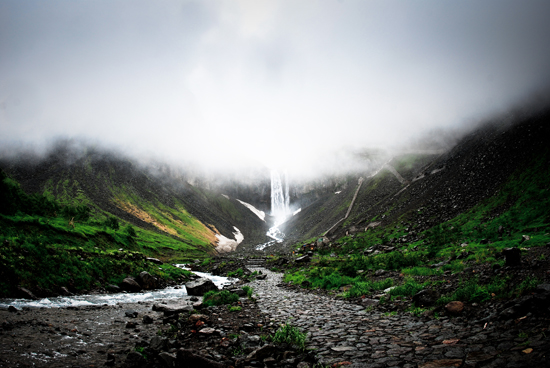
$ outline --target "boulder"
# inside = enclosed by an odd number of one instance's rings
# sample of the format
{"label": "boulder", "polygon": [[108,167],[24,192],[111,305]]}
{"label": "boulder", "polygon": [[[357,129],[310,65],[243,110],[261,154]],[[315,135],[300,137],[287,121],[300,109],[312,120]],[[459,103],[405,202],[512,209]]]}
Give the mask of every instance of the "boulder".
{"label": "boulder", "polygon": [[508,266],[512,267],[521,265],[521,252],[519,248],[507,248],[502,251],[502,253],[506,260],[506,266]]}
{"label": "boulder", "polygon": [[136,351],[133,351],[128,354],[124,363],[123,367],[130,368],[144,367],[145,366],[147,362],[143,356],[143,355]]}
{"label": "boulder", "polygon": [[153,318],[148,315],[144,315],[142,321],[143,324],[152,324],[154,322]]}
{"label": "boulder", "polygon": [[187,294],[190,295],[202,296],[207,292],[212,290],[217,291],[218,289],[214,283],[210,279],[204,278],[199,278],[199,279],[186,283],[185,286],[187,290]]}
{"label": "boulder", "polygon": [[164,362],[167,367],[174,367],[175,363],[177,358],[175,354],[171,354],[167,352],[163,352],[158,355],[158,357]]}
{"label": "boulder", "polygon": [[439,296],[437,292],[433,290],[429,290],[425,289],[420,291],[413,296],[412,300],[416,307],[429,306],[433,305],[438,300]]}
{"label": "boulder", "polygon": [[464,308],[464,304],[462,302],[458,301],[453,301],[445,305],[445,309],[450,313],[455,315],[460,314],[463,310]]}
{"label": "boulder", "polygon": [[307,280],[305,280],[301,283],[301,287],[306,288],[310,287],[311,286],[311,282]]}
{"label": "boulder", "polygon": [[137,283],[135,279],[131,277],[127,277],[121,282],[120,286],[123,290],[131,292],[138,292],[142,290],[141,286]]}
{"label": "boulder", "polygon": [[175,366],[179,368],[195,368],[199,367],[204,368],[224,368],[225,366],[223,363],[217,362],[196,354],[192,350],[188,349],[180,348],[177,353],[176,361]]}
{"label": "boulder", "polygon": [[159,352],[167,349],[168,347],[168,340],[166,337],[154,336],[150,341],[149,348],[155,352]]}
{"label": "boulder", "polygon": [[151,275],[146,271],[142,271],[139,275],[138,277],[138,281],[142,288],[146,290],[157,289],[159,286],[158,279]]}

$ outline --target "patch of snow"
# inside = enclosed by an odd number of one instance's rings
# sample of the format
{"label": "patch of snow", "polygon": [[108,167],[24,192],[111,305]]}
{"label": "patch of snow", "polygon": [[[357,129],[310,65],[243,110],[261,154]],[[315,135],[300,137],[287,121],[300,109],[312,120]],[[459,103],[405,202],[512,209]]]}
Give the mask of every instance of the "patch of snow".
{"label": "patch of snow", "polygon": [[342,191],[338,191],[333,194],[340,194],[341,192]]}
{"label": "patch of snow", "polygon": [[235,236],[235,239],[231,239],[224,236],[220,234],[215,234],[218,239],[218,243],[215,249],[220,253],[225,253],[235,251],[236,247],[244,240],[244,236],[237,227],[232,227],[237,231],[232,234]]}
{"label": "patch of snow", "polygon": [[299,208],[299,209],[293,212],[293,216],[294,216],[300,212],[301,212],[301,208]]}
{"label": "patch of snow", "polygon": [[224,194],[222,194],[222,196],[229,200],[230,198],[228,195]]}
{"label": "patch of snow", "polygon": [[250,210],[260,218],[261,220],[265,222],[265,212],[259,210],[252,205],[238,199],[236,200],[238,201]]}

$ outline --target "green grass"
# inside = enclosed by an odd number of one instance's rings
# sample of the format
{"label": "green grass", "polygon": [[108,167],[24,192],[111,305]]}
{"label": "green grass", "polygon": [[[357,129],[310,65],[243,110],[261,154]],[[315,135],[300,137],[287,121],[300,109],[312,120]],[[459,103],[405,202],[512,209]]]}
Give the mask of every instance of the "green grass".
{"label": "green grass", "polygon": [[239,299],[238,295],[230,292],[226,290],[220,291],[210,291],[204,294],[203,299],[203,304],[207,306],[215,306],[229,304],[233,303],[238,301]]}
{"label": "green grass", "polygon": [[288,323],[282,325],[276,332],[272,338],[272,342],[281,344],[285,343],[293,345],[304,351],[307,339],[307,336],[297,328]]}

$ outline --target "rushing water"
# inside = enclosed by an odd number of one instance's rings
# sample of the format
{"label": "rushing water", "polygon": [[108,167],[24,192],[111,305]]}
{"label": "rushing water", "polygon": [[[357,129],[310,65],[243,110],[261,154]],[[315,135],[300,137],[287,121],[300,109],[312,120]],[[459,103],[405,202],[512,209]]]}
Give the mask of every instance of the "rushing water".
{"label": "rushing water", "polygon": [[[121,303],[134,303],[142,301],[181,299],[190,298],[184,285],[173,287],[169,287],[159,290],[146,291],[139,293],[94,294],[65,297],[56,297],[44,298],[39,300],[19,299],[0,299],[0,309],[5,309],[11,305],[19,309],[23,307],[42,308],[59,308],[73,306],[114,305]],[[211,279],[220,290],[224,286],[232,283],[236,279],[230,279],[226,277],[216,276],[206,273],[198,272],[192,272],[199,276]],[[178,264],[177,267],[187,269],[186,265]]]}
{"label": "rushing water", "polygon": [[288,217],[292,214],[290,210],[289,184],[286,170],[282,181],[280,174],[275,170],[271,170],[271,214],[275,219],[275,225],[269,229],[266,235],[273,240],[260,244],[255,247],[256,250],[262,250],[274,244],[284,242],[285,234],[281,232],[278,226],[285,222]]}

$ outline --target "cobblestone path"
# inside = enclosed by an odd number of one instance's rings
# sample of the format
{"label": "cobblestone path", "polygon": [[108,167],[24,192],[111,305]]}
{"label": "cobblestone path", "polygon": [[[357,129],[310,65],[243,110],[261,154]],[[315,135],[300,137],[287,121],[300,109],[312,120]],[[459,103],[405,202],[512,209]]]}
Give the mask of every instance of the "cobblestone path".
{"label": "cobblestone path", "polygon": [[431,319],[413,316],[409,312],[390,315],[378,312],[367,312],[364,307],[352,304],[325,296],[292,291],[276,286],[282,282],[282,274],[272,272],[263,268],[250,268],[268,275],[265,280],[255,280],[251,285],[259,297],[258,301],[262,312],[268,314],[274,322],[288,322],[306,332],[309,338],[308,348],[316,350],[321,363],[327,365],[347,361],[358,367],[400,367],[404,368],[471,367],[547,367],[548,361],[539,351],[548,351],[550,340],[542,336],[535,343],[540,355],[532,357],[522,351],[526,348],[513,340],[517,337],[514,331],[503,330],[491,324],[469,322],[464,318],[450,318]]}

